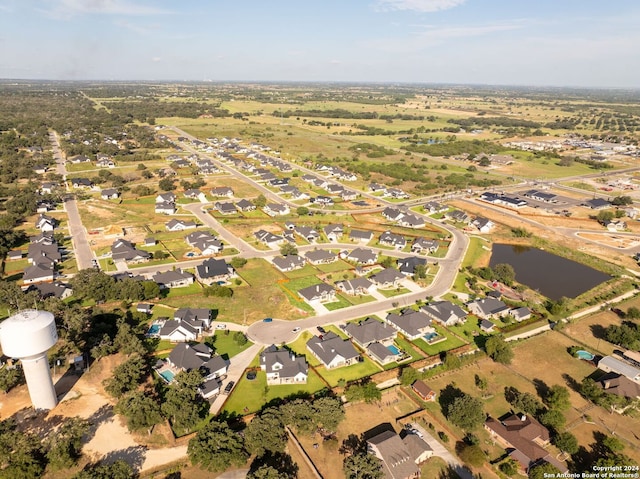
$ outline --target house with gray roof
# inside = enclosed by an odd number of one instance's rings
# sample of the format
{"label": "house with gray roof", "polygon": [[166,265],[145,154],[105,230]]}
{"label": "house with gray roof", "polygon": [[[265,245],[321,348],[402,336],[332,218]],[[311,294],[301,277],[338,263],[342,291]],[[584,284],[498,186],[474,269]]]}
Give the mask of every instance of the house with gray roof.
{"label": "house with gray roof", "polygon": [[260,366],[262,370],[266,372],[267,384],[270,385],[293,384],[306,384],[308,376],[308,365],[304,356],[296,356],[294,353],[284,349],[278,349],[275,345],[271,345],[264,350],[260,355]]}
{"label": "house with gray roof", "polygon": [[417,237],[413,242],[411,248],[411,253],[435,253],[439,247],[439,243],[437,240],[429,239],[422,237]]}
{"label": "house with gray roof", "polygon": [[347,335],[352,338],[357,345],[365,349],[371,344],[377,342],[384,343],[391,342],[397,337],[397,331],[388,324],[378,321],[370,317],[359,323],[348,323],[344,330]]}
{"label": "house with gray roof", "polygon": [[244,199],[242,199],[236,203],[236,208],[240,211],[244,212],[253,211],[257,208],[256,207],[251,201]]}
{"label": "house with gray roof", "polygon": [[329,241],[333,242],[337,242],[342,236],[344,232],[343,226],[340,224],[330,224],[322,228]]}
{"label": "house with gray roof", "polygon": [[199,282],[208,285],[215,283],[226,282],[236,275],[235,269],[223,259],[217,259],[211,258],[204,261],[199,265],[196,266],[195,275]]}
{"label": "house with gray roof", "polygon": [[333,332],[329,332],[321,336],[313,336],[306,344],[307,348],[327,369],[331,369],[351,365],[357,363],[360,359],[360,355],[353,345],[349,340],[341,338]]}
{"label": "house with gray roof", "polygon": [[470,312],[482,319],[492,319],[507,316],[511,309],[502,301],[492,297],[484,297],[486,298],[477,299],[466,304],[466,305]]}
{"label": "house with gray roof", "polygon": [[206,256],[220,253],[224,247],[223,243],[214,236],[209,231],[198,231],[189,234],[184,238],[188,245],[198,250],[201,255]]}
{"label": "house with gray roof", "polygon": [[261,229],[253,233],[254,237],[260,242],[270,247],[270,248],[274,248],[283,243],[286,240],[282,236],[274,234],[265,230]]}
{"label": "house with gray roof", "polygon": [[336,261],[338,258],[337,254],[331,252],[326,250],[315,250],[304,253],[306,254],[304,255],[308,262],[314,265],[323,264],[328,264]]}
{"label": "house with gray roof", "polygon": [[406,277],[397,270],[393,268],[387,268],[373,275],[369,278],[377,287],[382,288],[392,288],[399,287],[400,282]]}
{"label": "house with gray roof", "polygon": [[307,226],[294,226],[294,232],[299,236],[300,236],[309,242],[312,243],[316,242],[320,237],[320,234],[313,227]]}
{"label": "house with gray roof", "polygon": [[181,269],[174,270],[163,272],[159,272],[153,275],[153,281],[157,283],[161,289],[184,287],[194,283],[194,275]]}
{"label": "house with gray roof", "polygon": [[418,216],[413,214],[407,214],[398,220],[398,225],[405,227],[412,228],[423,228],[426,224],[424,218]]}
{"label": "house with gray roof", "polygon": [[337,288],[347,294],[355,296],[356,295],[368,295],[376,291],[375,285],[368,279],[363,277],[359,277],[353,279],[335,282]]}
{"label": "house with gray roof", "polygon": [[[385,479],[416,479],[420,477],[420,470],[415,460],[423,455],[410,452],[409,443],[414,439],[406,439],[410,436],[416,436],[413,434],[407,434],[404,441],[393,431],[387,430],[367,440],[367,450],[381,461]],[[416,438],[425,444],[420,446],[424,450],[431,449],[420,438]]]}
{"label": "house with gray roof", "polygon": [[303,268],[306,262],[301,256],[297,255],[289,255],[285,256],[278,256],[273,258],[272,263],[281,271],[285,272]]}
{"label": "house with gray roof", "polygon": [[197,226],[195,222],[190,220],[172,219],[165,224],[165,226],[168,231],[183,231],[187,229],[195,229]]}
{"label": "house with gray roof", "polygon": [[394,346],[390,345],[388,346],[382,343],[375,342],[366,347],[366,354],[381,365],[384,365],[400,361],[402,357],[401,352]]}
{"label": "house with gray roof", "polygon": [[407,244],[407,241],[403,235],[393,233],[390,231],[385,231],[380,235],[379,239],[379,243],[382,245],[389,246],[399,250],[403,249]]}
{"label": "house with gray roof", "polygon": [[38,263],[30,266],[25,269],[23,273],[22,279],[24,284],[30,284],[48,281],[53,281],[55,277],[55,268],[53,264]]}
{"label": "house with gray roof", "polygon": [[405,214],[398,208],[392,207],[387,207],[382,211],[381,215],[390,221],[397,221],[402,218]]}
{"label": "house with gray roof", "polygon": [[155,205],[155,213],[160,214],[172,215],[176,213],[177,209],[175,203],[171,202],[157,202]]}
{"label": "house with gray roof", "polygon": [[359,264],[372,265],[376,263],[378,255],[374,251],[370,249],[356,248],[346,255],[347,260],[355,262]]}
{"label": "house with gray roof", "polygon": [[624,361],[611,356],[604,356],[598,363],[598,368],[606,372],[619,374],[633,381],[640,383],[640,369]]}
{"label": "house with gray roof", "polygon": [[349,234],[349,240],[365,244],[369,242],[373,237],[373,233],[370,231],[352,229]]}
{"label": "house with gray roof", "polygon": [[449,301],[437,301],[421,307],[421,310],[433,319],[446,326],[451,326],[457,324],[463,324],[468,313],[459,306],[454,304]]}
{"label": "house with gray roof", "polygon": [[202,329],[209,329],[211,321],[211,310],[204,308],[180,308],[174,312],[174,320],[188,322]]}
{"label": "house with gray roof", "polygon": [[199,332],[197,328],[188,323],[174,320],[167,320],[162,326],[158,334],[160,339],[167,340],[174,342],[185,342],[194,341],[197,339]]}
{"label": "house with gray roof", "polygon": [[217,197],[233,197],[234,193],[233,189],[230,187],[223,186],[221,187],[216,187],[212,188],[211,192],[212,196]]}
{"label": "house with gray roof", "polygon": [[113,261],[117,261],[121,260],[132,263],[138,263],[148,261],[151,257],[151,253],[136,248],[133,243],[123,239],[116,239],[111,247],[111,252]]}
{"label": "house with gray roof", "polygon": [[422,257],[411,256],[413,257],[398,258],[397,262],[398,268],[401,274],[405,276],[411,276],[415,274],[416,266],[420,265],[426,267],[428,263],[426,258]]}
{"label": "house with gray roof", "polygon": [[237,211],[236,206],[231,202],[215,202],[214,207],[220,214],[224,215],[235,214]]}
{"label": "house with gray roof", "polygon": [[302,289],[298,291],[298,294],[309,303],[318,303],[331,302],[335,301],[335,291],[333,287],[328,284],[324,283],[313,285]]}
{"label": "house with gray roof", "polygon": [[421,311],[416,311],[410,308],[408,308],[401,311],[401,314],[389,313],[385,319],[386,322],[404,335],[407,339],[412,340],[416,339],[428,333],[434,333],[435,329],[431,325],[431,320],[428,315]]}

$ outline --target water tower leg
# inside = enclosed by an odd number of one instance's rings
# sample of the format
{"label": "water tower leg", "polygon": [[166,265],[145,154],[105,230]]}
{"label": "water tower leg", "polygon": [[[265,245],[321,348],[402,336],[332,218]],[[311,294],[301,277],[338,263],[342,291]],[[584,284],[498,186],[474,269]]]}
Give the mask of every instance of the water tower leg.
{"label": "water tower leg", "polygon": [[51,376],[47,356],[45,353],[44,355],[34,356],[27,358],[22,358],[21,361],[25,376],[31,400],[34,408],[37,409],[52,410],[57,404],[57,397]]}

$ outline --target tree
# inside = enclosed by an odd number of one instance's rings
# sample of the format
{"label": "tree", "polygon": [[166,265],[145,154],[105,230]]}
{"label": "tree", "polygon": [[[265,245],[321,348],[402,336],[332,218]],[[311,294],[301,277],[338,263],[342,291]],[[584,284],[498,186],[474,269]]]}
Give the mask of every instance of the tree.
{"label": "tree", "polygon": [[65,420],[58,430],[48,437],[46,442],[47,448],[47,453],[46,453],[50,468],[54,470],[59,470],[69,468],[75,465],[81,456],[82,444],[82,437],[86,434],[89,429],[89,423],[85,420],[77,417]]}
{"label": "tree", "polygon": [[555,409],[550,409],[540,414],[539,419],[542,424],[546,426],[554,429],[557,431],[561,429],[564,426],[566,419],[563,414],[559,411]]}
{"label": "tree", "polygon": [[485,347],[486,353],[496,362],[503,364],[510,364],[513,358],[513,352],[509,344],[500,336],[495,335],[486,340]]}
{"label": "tree", "polygon": [[638,308],[634,306],[633,306],[629,308],[628,309],[625,314],[625,317],[631,319],[640,319],[640,308]]}
{"label": "tree", "polygon": [[611,221],[615,216],[614,212],[610,210],[603,210],[598,213],[596,217],[597,221],[602,224],[605,224]]}
{"label": "tree", "polygon": [[257,208],[263,208],[266,204],[267,201],[264,195],[260,194],[253,202]]}
{"label": "tree", "polygon": [[400,378],[400,383],[405,386],[413,384],[418,378],[419,380],[419,375],[418,371],[414,368],[409,366],[405,366],[401,371]]}
{"label": "tree", "polygon": [[571,407],[569,391],[566,387],[559,385],[553,385],[549,389],[545,395],[544,399],[544,403],[551,409],[556,409],[561,411],[565,411]]}
{"label": "tree", "polygon": [[236,270],[240,269],[247,264],[247,260],[248,259],[237,256],[230,260],[230,265]]}
{"label": "tree", "polygon": [[283,423],[293,427],[300,433],[309,434],[317,429],[317,419],[315,416],[315,411],[310,401],[303,399],[296,399],[285,404],[279,408],[282,415],[282,419]]}
{"label": "tree", "polygon": [[381,479],[384,477],[384,473],[382,469],[382,462],[376,457],[371,454],[365,453],[358,453],[347,456],[343,462],[343,468],[345,475],[345,479]]}
{"label": "tree", "polygon": [[553,442],[556,447],[562,451],[569,454],[575,454],[579,449],[579,445],[577,440],[575,436],[569,432],[564,432],[557,435],[553,438]]}
{"label": "tree", "polygon": [[465,445],[458,450],[458,455],[463,462],[471,466],[476,467],[481,467],[486,461],[486,456],[482,448],[478,445]]}
{"label": "tree", "polygon": [[510,405],[516,410],[535,416],[545,408],[543,406],[532,393],[522,393],[512,386],[506,386],[504,392],[505,398]]}
{"label": "tree", "polygon": [[345,395],[348,401],[352,402],[353,401],[363,400],[368,403],[372,403],[381,399],[381,393],[374,382],[367,382],[363,384],[351,384],[345,391]]}
{"label": "tree", "polygon": [[559,469],[547,462],[543,462],[543,463],[532,467],[528,473],[528,479],[545,479],[551,477],[558,477],[561,471]]}
{"label": "tree", "polygon": [[252,462],[247,477],[249,479],[295,479],[298,475],[298,466],[289,454],[280,452],[272,453],[268,452],[261,456],[257,456]]}
{"label": "tree", "polygon": [[169,192],[167,191],[172,191],[176,189],[175,180],[171,178],[167,177],[162,179],[158,182],[158,184],[159,188],[164,191]]}
{"label": "tree", "polygon": [[335,431],[337,427],[345,417],[345,411],[342,402],[339,398],[328,396],[316,399],[313,403],[314,416],[319,426],[320,426],[330,431]]}
{"label": "tree", "polygon": [[153,427],[163,421],[160,405],[157,401],[142,391],[134,391],[122,397],[115,407],[116,411],[127,419],[127,426],[130,431],[137,431],[146,430],[150,435]]}
{"label": "tree", "polygon": [[624,195],[622,196],[615,196],[611,202],[612,205],[617,206],[625,206],[629,205],[633,203],[633,199],[629,196]]}
{"label": "tree", "polygon": [[245,449],[242,437],[231,429],[226,423],[216,420],[212,420],[189,441],[188,446],[187,453],[192,464],[197,465],[211,472],[221,472],[232,466],[238,467],[244,465],[248,459],[249,455]]}
{"label": "tree", "polygon": [[111,464],[89,464],[80,472],[71,477],[73,479],[135,479],[139,476],[128,463],[121,459],[119,459]]}
{"label": "tree", "polygon": [[422,264],[417,264],[414,268],[414,278],[417,279],[425,279],[427,276],[427,272],[428,270],[426,265]]}
{"label": "tree", "polygon": [[276,408],[268,408],[250,422],[245,430],[245,441],[247,449],[252,453],[258,455],[263,455],[266,451],[275,452],[283,452],[285,448],[287,440],[287,436],[281,414]]}
{"label": "tree", "polygon": [[299,207],[298,207],[296,211],[299,216],[305,216],[309,215],[309,210],[307,207],[301,206]]}
{"label": "tree", "polygon": [[40,437],[30,433],[22,433],[15,430],[15,423],[11,422],[3,421],[1,429],[2,433],[0,440],[0,479],[31,479],[35,477],[42,477],[46,466],[46,459],[43,450]]}
{"label": "tree", "polygon": [[475,383],[476,387],[482,391],[484,391],[487,389],[488,385],[487,379],[476,374],[475,377]]}
{"label": "tree", "polygon": [[280,251],[281,255],[284,256],[293,255],[297,255],[298,251],[296,245],[289,242],[287,242],[281,246]]}
{"label": "tree", "polygon": [[4,393],[8,393],[12,389],[22,383],[24,379],[22,369],[14,368],[16,367],[11,368],[4,366],[0,371],[0,388]]}
{"label": "tree", "polygon": [[515,272],[514,268],[509,264],[505,263],[497,264],[492,268],[495,276],[495,279],[509,286],[512,285],[515,279]]}
{"label": "tree", "polygon": [[174,379],[174,383],[169,387],[161,406],[161,411],[171,422],[174,429],[181,433],[186,433],[196,426],[201,419],[205,418],[210,407],[197,390],[197,388],[202,382],[202,375],[199,370],[195,369],[188,372],[181,372],[176,375]]}
{"label": "tree", "polygon": [[473,430],[483,423],[485,419],[485,415],[482,402],[478,399],[468,394],[463,393],[454,399],[451,403],[446,406],[445,415],[448,420],[455,425],[465,430]]}
{"label": "tree", "polygon": [[233,338],[234,342],[240,346],[247,344],[248,340],[247,336],[242,332],[240,331],[235,331],[233,334]]}
{"label": "tree", "polygon": [[105,390],[111,395],[117,398],[121,397],[125,394],[137,388],[141,381],[147,374],[147,366],[144,360],[138,353],[132,355],[129,359],[114,369],[111,377],[103,382]]}
{"label": "tree", "polygon": [[501,472],[508,476],[513,476],[517,474],[518,472],[519,467],[515,460],[511,459],[507,459],[507,460],[499,465],[499,468]]}
{"label": "tree", "polygon": [[446,369],[456,369],[461,366],[461,361],[459,357],[455,354],[448,351],[445,353],[443,362]]}
{"label": "tree", "polygon": [[273,467],[268,465],[262,465],[254,471],[249,471],[245,479],[280,479],[287,476],[282,476],[282,473]]}

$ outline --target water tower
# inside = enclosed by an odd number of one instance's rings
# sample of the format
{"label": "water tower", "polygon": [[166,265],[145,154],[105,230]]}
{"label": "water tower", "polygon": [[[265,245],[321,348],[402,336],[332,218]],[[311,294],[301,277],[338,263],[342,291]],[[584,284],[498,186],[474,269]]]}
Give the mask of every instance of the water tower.
{"label": "water tower", "polygon": [[51,410],[57,405],[57,399],[50,372],[47,355],[47,351],[56,343],[58,338],[55,323],[54,315],[50,312],[34,310],[23,310],[0,323],[0,344],[5,355],[14,358],[19,358],[21,361],[33,407],[37,409]]}

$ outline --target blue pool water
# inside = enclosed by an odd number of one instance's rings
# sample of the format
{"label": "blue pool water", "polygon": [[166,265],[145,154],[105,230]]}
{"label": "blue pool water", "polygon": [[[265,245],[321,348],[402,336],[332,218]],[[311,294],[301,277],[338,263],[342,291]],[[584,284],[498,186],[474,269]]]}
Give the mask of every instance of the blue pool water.
{"label": "blue pool water", "polygon": [[161,328],[160,324],[152,324],[149,329],[147,333],[149,335],[151,335],[158,334]]}
{"label": "blue pool water", "polygon": [[438,333],[432,332],[433,333],[429,333],[423,336],[426,341],[428,342],[432,341],[438,337],[439,336]]}
{"label": "blue pool water", "polygon": [[578,350],[576,353],[577,357],[581,359],[589,361],[593,360],[595,356],[591,353],[587,351],[583,350]]}
{"label": "blue pool water", "polygon": [[174,374],[173,372],[169,370],[165,370],[165,371],[159,373],[165,380],[168,384],[169,383],[173,380],[175,375]]}
{"label": "blue pool water", "polygon": [[399,355],[400,354],[400,350],[394,345],[393,344],[386,346],[389,351],[391,351],[391,353],[395,355]]}

